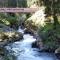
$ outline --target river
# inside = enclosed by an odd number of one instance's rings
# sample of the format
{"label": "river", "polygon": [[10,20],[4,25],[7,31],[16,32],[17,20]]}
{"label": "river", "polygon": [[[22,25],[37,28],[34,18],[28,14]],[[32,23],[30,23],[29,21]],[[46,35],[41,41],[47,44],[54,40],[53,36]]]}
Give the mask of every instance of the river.
{"label": "river", "polygon": [[14,51],[13,54],[17,57],[16,60],[57,60],[55,55],[53,53],[39,52],[39,49],[35,48],[33,48],[31,47],[33,42],[37,40],[32,36],[29,34],[24,34],[24,31],[23,29],[19,28],[18,32],[22,32],[24,35],[23,36],[24,39],[21,41],[15,42],[7,46],[6,45],[7,50],[9,50],[10,52],[10,50]]}

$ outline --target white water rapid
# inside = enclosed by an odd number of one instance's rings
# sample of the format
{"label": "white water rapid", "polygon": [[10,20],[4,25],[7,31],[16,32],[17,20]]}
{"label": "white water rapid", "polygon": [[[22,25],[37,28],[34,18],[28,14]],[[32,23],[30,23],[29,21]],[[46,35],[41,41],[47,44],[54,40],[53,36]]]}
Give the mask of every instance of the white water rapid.
{"label": "white water rapid", "polygon": [[37,41],[35,40],[37,39],[33,38],[34,37],[29,34],[24,34],[24,31],[23,29],[19,28],[18,32],[22,32],[24,35],[23,36],[24,39],[21,41],[20,41],[13,43],[12,44],[7,46],[7,49],[10,50],[14,51],[14,53],[13,53],[17,58],[17,60],[56,60],[56,59],[55,55],[51,53],[40,52],[39,53],[37,48],[32,48],[31,46],[34,41]]}

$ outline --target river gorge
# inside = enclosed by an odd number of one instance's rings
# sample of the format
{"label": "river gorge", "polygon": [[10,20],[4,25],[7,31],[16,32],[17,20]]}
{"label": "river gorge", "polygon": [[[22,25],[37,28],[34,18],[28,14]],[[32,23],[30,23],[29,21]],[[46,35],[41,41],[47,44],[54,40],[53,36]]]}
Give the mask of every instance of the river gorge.
{"label": "river gorge", "polygon": [[[23,35],[23,39],[20,41],[15,42],[7,45],[6,48],[9,52],[10,54],[16,56],[16,60],[58,60],[54,53],[40,52],[39,53],[39,49],[35,48],[32,48],[32,43],[36,41],[36,37],[35,39],[32,35],[28,34],[24,34],[24,29],[19,28],[18,31],[19,33],[20,31]],[[14,52],[11,52],[12,51]],[[15,60],[15,59],[14,58],[14,60]]]}

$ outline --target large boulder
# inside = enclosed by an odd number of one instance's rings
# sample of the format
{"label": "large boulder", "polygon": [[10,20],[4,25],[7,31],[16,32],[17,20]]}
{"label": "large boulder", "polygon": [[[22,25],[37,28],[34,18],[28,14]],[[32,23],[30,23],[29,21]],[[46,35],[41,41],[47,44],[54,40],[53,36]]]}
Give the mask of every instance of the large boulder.
{"label": "large boulder", "polygon": [[60,58],[60,47],[56,49],[55,52],[56,55],[59,60]]}
{"label": "large boulder", "polygon": [[4,25],[5,24],[0,24],[0,47],[2,47],[9,43],[17,41],[22,39],[23,37],[22,33],[18,32],[17,32],[13,29],[8,26]]}
{"label": "large boulder", "polygon": [[59,54],[58,53],[60,54],[60,47],[55,50],[55,54]]}
{"label": "large boulder", "polygon": [[32,43],[32,47],[34,47],[40,49],[40,51],[42,51],[44,47],[43,44],[42,39],[36,36],[37,38],[37,40],[36,41]]}
{"label": "large boulder", "polygon": [[9,26],[4,25],[6,24],[0,24],[0,32],[5,32],[12,31],[16,31],[14,29],[9,27]]}
{"label": "large boulder", "polygon": [[[6,53],[7,50],[4,48],[7,44],[11,43],[22,40],[23,38],[23,34],[20,32],[18,32],[14,29],[9,26],[8,26],[4,24],[0,23],[0,60],[11,60],[15,59],[11,56],[11,57],[5,55],[10,54],[8,52]],[[10,57],[11,59],[9,59]],[[12,59],[12,58],[13,58],[14,59]]]}
{"label": "large boulder", "polygon": [[10,43],[21,40],[23,37],[23,35],[19,32],[0,32],[0,47],[2,47],[9,43]]}
{"label": "large boulder", "polygon": [[29,34],[34,35],[34,31],[32,29],[26,28],[24,30],[24,34]]}

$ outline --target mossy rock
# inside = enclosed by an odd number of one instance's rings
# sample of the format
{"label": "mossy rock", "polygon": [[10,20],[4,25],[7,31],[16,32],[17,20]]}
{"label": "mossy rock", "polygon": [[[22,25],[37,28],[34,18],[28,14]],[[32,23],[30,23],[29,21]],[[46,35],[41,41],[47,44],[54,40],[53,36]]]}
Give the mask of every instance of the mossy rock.
{"label": "mossy rock", "polygon": [[23,34],[19,32],[0,32],[0,47],[2,47],[10,43],[11,43],[22,40],[23,38]]}

